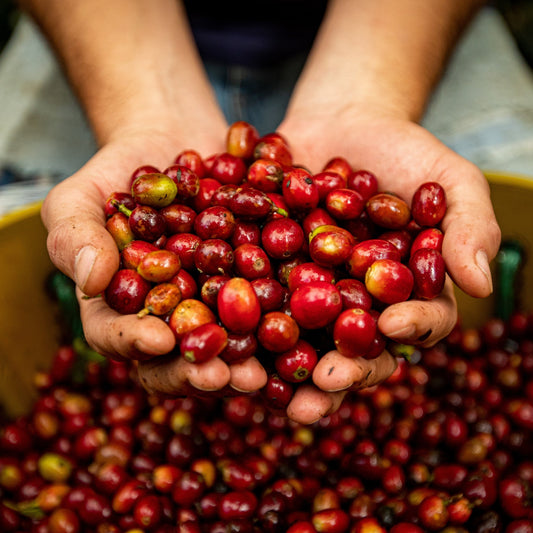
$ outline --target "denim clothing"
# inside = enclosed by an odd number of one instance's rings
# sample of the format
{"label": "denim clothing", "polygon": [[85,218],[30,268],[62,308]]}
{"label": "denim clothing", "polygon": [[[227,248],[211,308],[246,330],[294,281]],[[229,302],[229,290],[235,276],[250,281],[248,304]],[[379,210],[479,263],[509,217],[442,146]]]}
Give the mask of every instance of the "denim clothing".
{"label": "denim clothing", "polygon": [[219,63],[211,62],[206,62],[206,70],[217,97],[219,104],[222,109],[229,124],[239,120],[243,120],[255,126],[262,135],[275,131],[283,118],[286,109],[294,86],[302,69],[305,59],[304,54],[289,58],[276,66],[260,68],[254,68],[242,66],[227,66]]}

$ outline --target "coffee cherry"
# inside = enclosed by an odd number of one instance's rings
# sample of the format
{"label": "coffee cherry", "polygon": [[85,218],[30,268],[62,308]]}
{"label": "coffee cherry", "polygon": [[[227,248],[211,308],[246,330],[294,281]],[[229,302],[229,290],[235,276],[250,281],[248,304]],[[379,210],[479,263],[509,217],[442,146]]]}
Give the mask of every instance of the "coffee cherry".
{"label": "coffee cherry", "polygon": [[160,214],[164,217],[166,225],[166,231],[168,234],[189,233],[193,231],[195,221],[197,214],[191,207],[183,204],[174,203],[159,210]]}
{"label": "coffee cherry", "polygon": [[266,223],[262,230],[261,237],[262,246],[269,256],[275,259],[285,260],[295,256],[302,249],[304,242],[304,236],[302,228],[295,220],[288,218],[278,218],[270,221]]}
{"label": "coffee cherry", "polygon": [[222,184],[240,184],[246,175],[247,168],[242,159],[236,156],[226,152],[224,152],[215,156],[210,171],[211,176]]}
{"label": "coffee cherry", "polygon": [[256,144],[259,140],[260,136],[256,128],[244,121],[237,121],[229,126],[226,136],[226,149],[228,153],[242,159],[252,159]]}
{"label": "coffee cherry", "polygon": [[142,257],[137,267],[137,272],[145,279],[151,282],[158,283],[169,281],[181,268],[181,262],[178,256],[174,252],[167,250],[155,250],[148,253]]}
{"label": "coffee cherry", "polygon": [[180,353],[188,362],[195,363],[202,363],[211,359],[217,356],[223,351],[227,344],[227,333],[225,329],[218,325],[213,323],[206,323],[190,331],[183,336],[180,342]]}
{"label": "coffee cherry", "polygon": [[339,188],[328,193],[325,202],[326,209],[336,220],[352,220],[358,218],[365,208],[365,203],[363,198],[357,191],[346,188]]}
{"label": "coffee cherry", "polygon": [[282,191],[283,197],[289,208],[295,212],[304,211],[308,211],[317,207],[319,202],[319,195],[317,186],[309,172],[301,168],[293,168],[285,172],[282,184]]}
{"label": "coffee cherry", "polygon": [[221,274],[219,275],[212,275],[208,277],[202,285],[200,289],[200,297],[202,301],[212,309],[216,311],[217,305],[217,301],[218,293],[224,284],[231,279],[229,275]]}
{"label": "coffee cherry", "polygon": [[262,277],[251,280],[251,284],[259,300],[261,310],[263,314],[280,309],[286,301],[287,295],[287,290],[283,287],[279,281],[272,277]]}
{"label": "coffee cherry", "polygon": [[155,208],[161,208],[170,205],[176,197],[178,190],[176,183],[167,175],[159,173],[152,173],[139,176],[133,182],[131,188],[131,195],[136,203],[141,204]]}
{"label": "coffee cherry", "polygon": [[419,249],[409,258],[409,268],[413,274],[414,282],[414,294],[419,298],[428,299],[432,299],[440,295],[444,287],[446,270],[445,262],[440,252],[434,249]]}
{"label": "coffee cherry", "polygon": [[331,268],[320,266],[313,262],[303,262],[291,268],[288,276],[287,283],[290,293],[294,292],[297,288],[317,281],[321,281],[333,284],[335,283],[335,271]]}
{"label": "coffee cherry", "polygon": [[399,250],[389,241],[382,239],[370,239],[357,243],[353,248],[351,254],[347,261],[347,268],[351,276],[358,279],[363,280],[369,267],[376,261],[382,259],[389,259],[397,261],[401,261],[401,256]]}
{"label": "coffee cherry", "polygon": [[356,191],[361,195],[365,202],[366,201],[378,192],[378,181],[375,175],[367,170],[356,170],[347,177],[347,187]]}
{"label": "coffee cherry", "polygon": [[279,189],[283,179],[283,166],[279,163],[275,161],[267,159],[257,159],[248,167],[247,182],[253,187],[267,193],[272,192],[277,192]]}
{"label": "coffee cherry", "polygon": [[263,315],[260,320],[257,331],[257,339],[262,346],[269,351],[274,352],[284,352],[294,347],[299,338],[300,331],[298,325],[294,319],[285,313],[278,311],[273,311]]}
{"label": "coffee cherry", "polygon": [[195,150],[187,149],[189,150],[184,150],[177,155],[174,161],[174,164],[180,165],[184,166],[194,172],[198,177],[200,179],[204,178],[206,172],[203,160],[199,153]]}
{"label": "coffee cherry", "polygon": [[172,312],[181,300],[182,298],[182,293],[179,287],[173,283],[160,283],[151,289],[146,296],[143,309],[136,314],[140,317],[144,316],[147,314],[151,314],[159,316],[166,315]]}
{"label": "coffee cherry", "polygon": [[413,196],[412,201],[412,215],[415,222],[421,226],[437,226],[443,218],[447,209],[445,192],[443,188],[439,183],[433,182],[426,182],[418,187]]}
{"label": "coffee cherry", "polygon": [[276,374],[270,375],[263,391],[268,406],[273,409],[282,410],[286,408],[290,402],[293,396],[293,387],[289,382],[284,380]]}
{"label": "coffee cherry", "polygon": [[129,225],[136,238],[151,242],[155,241],[162,236],[166,228],[165,218],[161,215],[159,211],[147,205],[139,205],[130,212],[129,217]]}
{"label": "coffee cherry", "polygon": [[306,341],[299,339],[296,343],[294,347],[275,357],[275,366],[280,378],[291,383],[296,383],[304,381],[310,377],[318,361],[318,357],[315,349]]}
{"label": "coffee cherry", "polygon": [[348,161],[343,157],[338,156],[331,159],[324,165],[323,171],[330,171],[335,172],[341,175],[345,180],[353,172],[352,168]]}
{"label": "coffee cherry", "polygon": [[434,249],[440,252],[442,251],[442,244],[444,235],[442,231],[437,228],[425,228],[420,231],[415,237],[412,243],[410,253],[413,254],[419,249],[424,248]]}
{"label": "coffee cherry", "polygon": [[141,240],[133,240],[126,245],[122,250],[120,255],[122,267],[136,270],[138,267],[142,259],[150,252],[158,250],[158,247],[152,243]]}
{"label": "coffee cherry", "polygon": [[409,268],[400,262],[390,259],[381,259],[373,263],[368,269],[365,276],[365,286],[370,294],[383,303],[390,304],[401,302],[407,300],[412,292],[414,284],[414,278],[413,274]]}
{"label": "coffee cherry", "polygon": [[169,320],[169,325],[176,338],[177,342],[181,341],[185,334],[202,325],[208,323],[216,323],[216,317],[206,304],[195,299],[183,299],[176,307],[172,313]]}
{"label": "coffee cherry", "polygon": [[366,289],[365,284],[356,279],[350,278],[345,278],[338,281],[335,285],[341,296],[343,309],[358,308],[369,311],[372,307],[372,298],[370,294]]}
{"label": "coffee cherry", "polygon": [[253,280],[259,278],[265,278],[272,274],[272,268],[270,260],[266,252],[260,246],[253,244],[243,244],[234,249],[234,267],[236,274],[249,280]]}
{"label": "coffee cherry", "polygon": [[344,232],[332,230],[334,231],[321,231],[311,236],[309,247],[309,254],[312,260],[319,265],[329,267],[337,267],[345,264],[351,255],[352,249],[352,239],[347,236]]}
{"label": "coffee cherry", "polygon": [[217,299],[217,306],[218,314],[222,323],[227,327],[230,332],[237,333],[246,333],[255,329],[259,322],[261,315],[261,310],[259,300],[250,282],[243,278],[232,278],[220,289]]}
{"label": "coffee cherry", "polygon": [[193,198],[198,194],[200,186],[200,177],[191,169],[184,165],[174,164],[166,168],[163,172],[166,175],[171,178],[177,187],[177,198],[182,201]]}
{"label": "coffee cherry", "polygon": [[272,202],[265,192],[251,187],[243,187],[237,189],[228,202],[229,209],[238,217],[245,220],[255,220],[264,218],[272,212],[275,208]]}
{"label": "coffee cherry", "polygon": [[275,161],[284,167],[292,165],[292,157],[289,146],[286,139],[279,134],[273,133],[261,137],[255,146],[253,156],[255,160],[262,159]]}
{"label": "coffee cherry", "polygon": [[364,356],[370,349],[373,341],[376,335],[377,326],[375,320],[369,312],[359,308],[351,308],[341,312],[335,321],[333,329],[333,336],[336,349],[343,355],[350,358]]}
{"label": "coffee cherry", "polygon": [[290,298],[290,303],[291,315],[295,319],[299,326],[305,329],[315,329],[322,328],[334,321],[342,310],[342,300],[339,292],[333,284],[323,281],[317,281],[299,286],[292,294]]}
{"label": "coffee cherry", "polygon": [[402,229],[406,227],[410,220],[411,214],[409,207],[405,201],[398,196],[388,193],[377,193],[368,199],[366,205],[366,211],[371,220],[380,227],[391,229]]}
{"label": "coffee cherry", "polygon": [[243,361],[255,355],[258,348],[258,343],[256,335],[252,332],[244,333],[245,334],[231,333],[227,334],[227,342],[225,348],[220,352],[219,357],[224,361],[229,364]]}
{"label": "coffee cherry", "polygon": [[105,300],[110,307],[122,314],[134,314],[139,312],[144,306],[144,302],[147,295],[151,288],[150,283],[143,278],[140,274],[133,270],[129,269],[121,269],[116,272],[105,291]]}
{"label": "coffee cherry", "polygon": [[130,210],[134,209],[136,205],[135,201],[130,193],[116,191],[110,194],[106,200],[104,206],[104,212],[106,219],[110,218],[115,213],[119,212],[119,206],[123,206]]}
{"label": "coffee cherry", "polygon": [[196,217],[193,225],[195,234],[203,240],[212,239],[217,239],[226,240],[230,239],[233,234],[235,227],[235,218],[233,212],[224,206],[216,205],[207,208],[200,212]]}
{"label": "coffee cherry", "polygon": [[[313,179],[318,189],[319,201],[324,203],[329,193],[338,189],[346,188],[346,178],[337,172],[331,171],[324,171],[313,175]],[[361,211],[364,207],[363,203]]]}
{"label": "coffee cherry", "polygon": [[130,225],[128,216],[120,212],[118,212],[113,214],[107,219],[105,227],[113,238],[119,251],[124,250],[129,244],[135,240],[135,235]]}
{"label": "coffee cherry", "polygon": [[199,243],[194,252],[194,262],[196,269],[200,272],[208,275],[223,274],[230,273],[233,267],[234,259],[234,255],[233,250],[229,244],[224,240],[216,238],[212,239],[207,239]]}
{"label": "coffee cherry", "polygon": [[194,258],[196,250],[202,241],[202,240],[198,235],[190,233],[179,233],[170,236],[165,243],[164,248],[176,254],[179,259],[183,269],[192,270],[195,266]]}

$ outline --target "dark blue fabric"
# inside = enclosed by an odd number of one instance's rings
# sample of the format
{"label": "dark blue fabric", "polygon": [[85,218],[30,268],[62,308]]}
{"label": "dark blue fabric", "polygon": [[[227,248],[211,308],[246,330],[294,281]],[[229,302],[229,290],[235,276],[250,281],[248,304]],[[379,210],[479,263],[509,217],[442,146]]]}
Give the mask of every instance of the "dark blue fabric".
{"label": "dark blue fabric", "polygon": [[253,0],[243,1],[186,0],[185,4],[195,39],[201,55],[204,60],[251,67],[259,67],[270,66],[284,60],[289,56],[308,52],[312,45],[325,11],[327,0],[270,0],[266,2]]}

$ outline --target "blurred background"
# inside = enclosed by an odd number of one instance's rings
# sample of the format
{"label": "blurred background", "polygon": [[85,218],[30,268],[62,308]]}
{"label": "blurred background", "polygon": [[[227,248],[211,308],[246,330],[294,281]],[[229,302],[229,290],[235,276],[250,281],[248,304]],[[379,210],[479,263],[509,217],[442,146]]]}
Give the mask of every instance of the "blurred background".
{"label": "blurred background", "polygon": [[[429,105],[423,125],[453,149],[483,169],[533,176],[533,0],[495,0],[489,2],[466,32],[451,61],[446,74]],[[53,185],[78,169],[94,153],[96,146],[83,114],[45,41],[31,21],[19,12],[15,0],[0,0],[0,202],[0,216],[27,203],[41,200]]]}

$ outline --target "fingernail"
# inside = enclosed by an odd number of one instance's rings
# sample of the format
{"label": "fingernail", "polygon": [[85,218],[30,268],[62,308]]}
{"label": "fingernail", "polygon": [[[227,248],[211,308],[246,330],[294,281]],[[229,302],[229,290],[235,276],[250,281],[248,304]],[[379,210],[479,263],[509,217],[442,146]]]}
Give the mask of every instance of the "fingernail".
{"label": "fingernail", "polygon": [[486,253],[482,250],[478,250],[475,256],[475,261],[477,266],[486,278],[489,285],[490,290],[491,294],[493,290],[492,276],[491,275],[490,268],[488,260]]}
{"label": "fingernail", "polygon": [[232,384],[230,384],[231,389],[232,389],[239,393],[246,394],[254,392],[257,392],[243,389],[236,386]]}
{"label": "fingernail", "polygon": [[392,338],[405,340],[410,339],[414,337],[416,333],[416,329],[414,325],[410,324],[391,332],[386,333],[387,336]]}
{"label": "fingernail", "polygon": [[80,250],[77,255],[75,260],[74,275],[77,285],[83,290],[91,273],[96,260],[97,254],[96,248],[90,245],[87,245]]}

